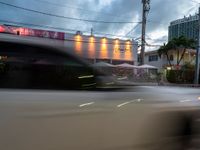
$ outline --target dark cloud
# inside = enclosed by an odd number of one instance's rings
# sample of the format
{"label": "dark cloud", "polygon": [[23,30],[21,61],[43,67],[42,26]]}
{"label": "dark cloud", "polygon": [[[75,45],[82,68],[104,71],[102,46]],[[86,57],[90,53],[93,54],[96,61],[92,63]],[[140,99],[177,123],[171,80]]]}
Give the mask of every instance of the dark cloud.
{"label": "dark cloud", "polygon": [[[77,18],[80,18],[93,20],[116,21],[137,21],[141,20],[141,16],[142,10],[141,0],[0,0],[0,1],[40,11]],[[137,25],[135,29],[130,35],[134,37],[140,36],[141,32],[141,25],[133,24],[104,24],[84,22],[77,21],[47,16],[14,8],[0,4],[0,14],[1,12],[0,20],[7,20],[42,25],[46,25],[64,28],[66,28],[84,31],[90,31],[90,28],[92,28],[97,32],[101,32],[115,34],[125,34]],[[151,9],[148,16],[147,30],[147,34],[151,34],[156,31],[161,30],[168,30],[168,26],[171,21],[187,15],[188,12],[194,13],[197,8],[197,4],[193,3],[189,0],[151,0]],[[161,35],[160,38],[161,40],[166,39],[166,35]],[[158,39],[156,35],[156,40],[159,41],[159,37]]]}

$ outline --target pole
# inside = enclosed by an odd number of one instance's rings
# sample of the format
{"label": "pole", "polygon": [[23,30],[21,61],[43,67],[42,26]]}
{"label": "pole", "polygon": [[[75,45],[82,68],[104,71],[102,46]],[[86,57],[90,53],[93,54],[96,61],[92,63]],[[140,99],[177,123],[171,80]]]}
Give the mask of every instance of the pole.
{"label": "pole", "polygon": [[197,48],[196,52],[197,50],[196,55],[196,63],[195,78],[195,84],[199,84],[199,69],[200,69],[199,65],[200,51],[200,7],[199,7],[198,22],[198,44]]}
{"label": "pole", "polygon": [[150,9],[150,0],[142,0],[143,5],[142,20],[142,34],[141,39],[142,41],[141,46],[140,61],[140,65],[143,65],[144,64],[145,50],[145,41],[146,29],[147,13]]}

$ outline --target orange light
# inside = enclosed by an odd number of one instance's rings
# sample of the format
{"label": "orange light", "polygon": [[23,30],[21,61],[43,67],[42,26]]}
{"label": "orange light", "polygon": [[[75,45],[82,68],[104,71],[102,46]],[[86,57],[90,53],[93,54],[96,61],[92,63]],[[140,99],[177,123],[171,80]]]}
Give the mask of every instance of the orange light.
{"label": "orange light", "polygon": [[101,46],[100,57],[103,58],[108,58],[108,54],[107,45],[107,40],[108,39],[105,38],[101,39]]}
{"label": "orange light", "polygon": [[113,59],[120,59],[121,54],[120,53],[120,43],[118,39],[117,38],[114,42],[113,49]]}
{"label": "orange light", "polygon": [[132,47],[131,42],[129,39],[127,42],[126,40],[125,49],[124,59],[127,60],[132,60],[132,49],[131,51]]}
{"label": "orange light", "polygon": [[89,58],[95,58],[95,39],[92,35],[89,39],[88,52],[88,54]]}
{"label": "orange light", "polygon": [[104,38],[101,40],[102,44],[106,44],[107,43],[107,39],[105,38]]}
{"label": "orange light", "polygon": [[131,43],[129,39],[127,42],[126,40],[126,50],[131,50]]}
{"label": "orange light", "polygon": [[81,35],[76,35],[75,38],[75,53],[80,56],[82,55],[82,39]]}
{"label": "orange light", "polygon": [[117,38],[115,41],[115,45],[119,45],[119,40]]}

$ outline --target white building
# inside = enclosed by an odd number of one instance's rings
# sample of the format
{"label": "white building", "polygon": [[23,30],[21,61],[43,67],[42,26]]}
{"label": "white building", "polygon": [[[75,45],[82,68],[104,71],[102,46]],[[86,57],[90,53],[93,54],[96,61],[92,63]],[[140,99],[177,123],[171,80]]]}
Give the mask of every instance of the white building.
{"label": "white building", "polygon": [[[188,63],[195,64],[196,52],[196,50],[191,49],[187,49],[183,57],[183,58],[179,64],[179,66],[177,66],[177,57],[179,61],[181,57],[181,56],[183,52],[184,51],[180,51],[179,53],[179,57],[177,51],[173,50],[170,50],[168,53],[169,59],[172,66],[172,69],[179,68],[186,63]],[[155,51],[150,51],[145,53],[145,56],[144,63],[147,64],[154,66],[158,68],[158,70],[165,69],[168,67],[170,67],[170,65],[166,55],[162,54],[162,56],[160,57],[157,50]]]}

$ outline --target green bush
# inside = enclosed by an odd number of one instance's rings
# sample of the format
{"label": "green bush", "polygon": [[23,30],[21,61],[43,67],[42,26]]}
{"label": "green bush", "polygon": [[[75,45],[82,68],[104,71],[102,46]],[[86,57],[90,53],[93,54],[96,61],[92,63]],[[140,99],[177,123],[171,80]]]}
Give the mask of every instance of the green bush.
{"label": "green bush", "polygon": [[166,76],[168,81],[172,83],[180,83],[178,84],[184,83],[182,84],[186,83],[188,84],[193,83],[194,79],[194,77],[195,71],[193,70],[188,69],[186,70],[168,70]]}

